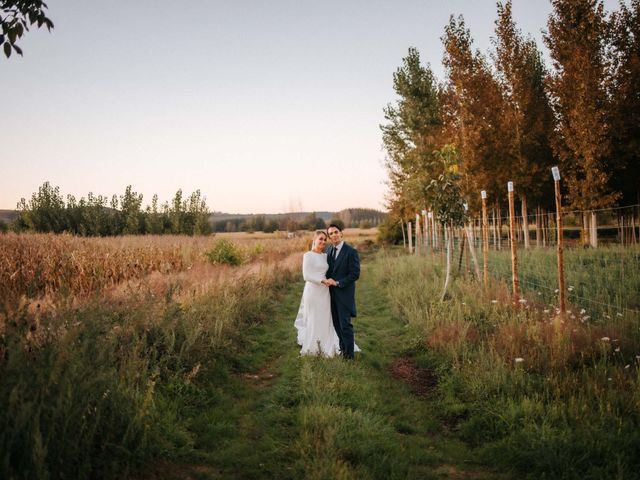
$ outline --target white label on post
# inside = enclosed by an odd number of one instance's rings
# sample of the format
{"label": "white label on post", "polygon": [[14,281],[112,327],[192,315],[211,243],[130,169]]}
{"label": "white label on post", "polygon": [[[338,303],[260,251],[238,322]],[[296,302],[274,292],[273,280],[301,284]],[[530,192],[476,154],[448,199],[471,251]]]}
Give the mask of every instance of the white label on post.
{"label": "white label on post", "polygon": [[465,203],[463,203],[464,210],[467,211],[468,209],[468,205],[465,201]]}
{"label": "white label on post", "polygon": [[432,213],[431,211],[428,211],[428,218],[431,219],[433,214]]}
{"label": "white label on post", "polygon": [[511,181],[509,181],[508,184],[508,192],[513,192],[514,190],[513,186],[513,182]]}
{"label": "white label on post", "polygon": [[552,167],[552,173],[554,181],[559,181],[561,177],[560,176],[559,168],[557,166],[553,166],[555,167]]}
{"label": "white label on post", "polygon": [[486,199],[487,197],[487,192],[484,190],[482,190],[481,193],[481,197],[482,199]]}
{"label": "white label on post", "polygon": [[421,212],[424,217],[427,213],[427,211],[426,210],[422,210],[422,212]]}

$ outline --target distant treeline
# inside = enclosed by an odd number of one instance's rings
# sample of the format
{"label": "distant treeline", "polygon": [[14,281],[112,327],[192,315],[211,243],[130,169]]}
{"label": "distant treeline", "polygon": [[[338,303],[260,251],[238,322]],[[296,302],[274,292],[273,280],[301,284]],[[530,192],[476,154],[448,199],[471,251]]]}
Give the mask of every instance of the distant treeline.
{"label": "distant treeline", "polygon": [[8,225],[4,223],[4,230],[10,228],[17,232],[31,231],[36,232],[71,233],[86,236],[108,236],[128,234],[185,234],[189,235],[210,233],[209,212],[205,199],[198,189],[188,197],[183,197],[182,189],[177,191],[171,203],[158,204],[158,196],[154,195],[150,206],[142,207],[143,195],[133,191],[131,186],[127,187],[123,195],[113,195],[110,199],[101,195],[95,196],[92,192],[78,200],[73,195],[67,195],[65,201],[58,187],[53,187],[46,181],[29,200],[21,199],[17,207],[17,217]]}
{"label": "distant treeline", "polygon": [[175,234],[198,235],[214,232],[261,231],[268,232],[325,229],[331,222],[343,227],[371,228],[378,225],[386,218],[386,213],[377,210],[360,208],[346,209],[336,213],[327,212],[302,214],[298,213],[271,215],[240,215],[236,217],[224,215],[224,219],[216,221],[209,211],[205,200],[199,189],[185,198],[181,189],[177,191],[172,201],[159,205],[157,195],[153,195],[151,204],[143,208],[143,196],[133,191],[131,186],[127,187],[123,195],[114,195],[110,198],[92,193],[78,200],[72,195],[63,196],[58,188],[46,181],[28,201],[23,198],[18,204],[15,218],[8,223],[0,219],[0,231],[70,233],[85,236],[103,236],[151,234]]}
{"label": "distant treeline", "polygon": [[259,215],[245,216],[220,220],[213,222],[213,232],[258,231],[270,232],[279,231],[290,231],[325,229],[329,224],[334,223],[344,228],[371,228],[380,224],[386,218],[386,213],[373,209],[353,208],[334,213],[328,220],[312,212],[301,218],[299,214]]}

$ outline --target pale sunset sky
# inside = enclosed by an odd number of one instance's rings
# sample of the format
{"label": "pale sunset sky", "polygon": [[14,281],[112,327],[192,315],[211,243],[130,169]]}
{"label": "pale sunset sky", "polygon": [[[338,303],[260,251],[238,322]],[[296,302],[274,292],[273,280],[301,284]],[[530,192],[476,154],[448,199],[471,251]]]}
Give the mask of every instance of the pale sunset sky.
{"label": "pale sunset sky", "polygon": [[[272,1],[48,0],[48,15],[56,26],[51,33],[33,28],[20,42],[25,57],[0,58],[0,209],[12,209],[46,180],[75,196],[122,194],[128,184],[144,196],[145,206],[156,192],[161,201],[170,200],[179,187],[186,195],[200,188],[211,210],[239,213],[274,213],[292,211],[335,211],[350,207],[383,208],[386,176],[379,123],[384,122],[383,107],[394,100],[392,76],[410,46],[416,47],[439,79],[443,79],[441,40],[449,14],[463,14],[478,50],[488,52],[496,15],[495,0],[408,0]],[[547,0],[514,0],[514,17],[521,30],[537,39],[542,49],[542,33],[551,9]],[[617,8],[617,1],[605,1],[607,9]]]}

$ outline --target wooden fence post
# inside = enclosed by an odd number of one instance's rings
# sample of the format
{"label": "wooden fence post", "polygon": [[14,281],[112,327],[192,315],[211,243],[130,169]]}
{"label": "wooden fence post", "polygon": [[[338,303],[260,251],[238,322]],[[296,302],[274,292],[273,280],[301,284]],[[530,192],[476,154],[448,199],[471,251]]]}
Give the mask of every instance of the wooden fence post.
{"label": "wooden fence post", "polygon": [[429,249],[429,226],[427,220],[427,211],[423,209],[421,212],[422,216],[423,232],[423,241],[424,253],[426,254]]}
{"label": "wooden fence post", "polygon": [[481,192],[482,204],[482,230],[483,252],[483,281],[485,288],[488,284],[488,249],[489,241],[488,222],[486,201],[487,195],[486,191],[482,190]]}
{"label": "wooden fence post", "polygon": [[515,306],[519,308],[519,281],[518,276],[517,253],[517,244],[515,222],[514,191],[513,182],[509,181],[508,186],[509,216],[510,229],[512,276],[513,298]]}
{"label": "wooden fence post", "polygon": [[559,168],[556,166],[551,168],[555,186],[556,218],[557,216],[557,251],[558,271],[559,303],[560,315],[563,319],[566,311],[565,290],[564,268],[563,255],[563,240],[562,217],[562,208],[560,186],[560,175]]}
{"label": "wooden fence post", "polygon": [[420,215],[416,212],[415,219],[415,254],[418,255],[421,253],[421,234]]}
{"label": "wooden fence post", "polygon": [[410,255],[413,251],[413,246],[412,229],[412,225],[411,221],[407,221],[408,243],[408,250]]}
{"label": "wooden fence post", "polygon": [[591,248],[598,248],[598,242],[597,221],[596,212],[591,210],[590,227],[590,233],[589,237]]}

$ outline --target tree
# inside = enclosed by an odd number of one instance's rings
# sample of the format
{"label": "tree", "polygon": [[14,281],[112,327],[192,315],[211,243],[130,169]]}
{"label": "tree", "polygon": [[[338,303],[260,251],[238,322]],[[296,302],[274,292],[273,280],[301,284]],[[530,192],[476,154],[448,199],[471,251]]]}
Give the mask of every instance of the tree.
{"label": "tree", "polygon": [[143,195],[133,191],[131,185],[126,187],[125,192],[120,198],[120,223],[121,227],[120,232],[124,234],[136,235],[137,234],[143,233],[144,222],[141,210]]}
{"label": "tree", "polygon": [[608,122],[608,100],[606,92],[606,76],[605,43],[607,35],[607,24],[601,0],[552,0],[553,11],[548,22],[548,33],[543,37],[549,49],[555,71],[550,77],[548,83],[557,120],[557,134],[553,146],[562,168],[570,206],[583,211],[583,242],[587,245],[589,222],[586,211],[613,205],[620,195],[612,189],[610,157],[611,150],[610,129]]}
{"label": "tree", "polygon": [[445,280],[441,300],[445,300],[450,278],[451,262],[453,247],[453,227],[463,226],[466,218],[465,209],[463,203],[462,190],[460,186],[462,178],[459,172],[459,157],[454,145],[445,145],[435,156],[433,163],[434,170],[438,171],[438,175],[432,179],[426,187],[425,192],[433,209],[436,218],[445,228],[446,236],[446,263]]}
{"label": "tree", "polygon": [[35,24],[39,28],[45,25],[49,32],[54,27],[53,23],[45,14],[45,10],[49,7],[41,0],[0,0],[0,45],[2,45],[5,56],[9,58],[13,51],[22,56],[22,50],[16,43],[24,34],[29,28]]}
{"label": "tree", "polygon": [[383,143],[387,154],[386,165],[389,177],[390,194],[387,203],[402,208],[388,208],[392,215],[396,215],[402,226],[402,231],[404,236],[404,224],[416,210],[420,210],[426,206],[424,187],[433,177],[433,173],[430,169],[433,155],[441,140],[442,124],[440,110],[440,89],[430,68],[421,66],[419,52],[414,48],[410,48],[407,57],[403,58],[402,64],[393,75],[393,87],[398,98],[395,105],[388,104],[384,111],[386,123],[380,126],[383,133]]}
{"label": "tree", "polygon": [[527,197],[539,200],[542,192],[549,183],[547,178],[553,159],[549,138],[553,125],[553,113],[544,88],[544,82],[546,73],[543,61],[534,40],[523,38],[521,33],[516,27],[512,17],[511,0],[504,3],[498,2],[498,18],[496,22],[496,44],[495,63],[503,97],[503,123],[505,127],[504,146],[508,155],[508,170],[511,178],[516,184],[521,203],[525,248],[529,248],[529,231],[527,219]]}
{"label": "tree", "polygon": [[615,176],[612,180],[613,190],[621,192],[623,204],[633,204],[640,203],[640,142],[640,86],[640,0],[631,0],[630,6],[622,3],[618,12],[614,12],[611,19],[611,57],[609,89],[609,96],[612,101],[610,118],[612,147],[611,156]]}
{"label": "tree", "polygon": [[33,230],[37,232],[49,232],[60,233],[69,228],[66,220],[65,203],[58,187],[52,187],[49,182],[46,182],[39,188],[37,193],[33,193],[28,203],[23,197],[17,205],[18,215],[15,224],[16,230]]}
{"label": "tree", "polygon": [[442,95],[444,131],[446,142],[455,146],[458,158],[458,165],[460,176],[459,185],[472,210],[478,211],[480,206],[479,195],[480,190],[487,190],[492,198],[497,198],[507,180],[505,176],[506,152],[504,147],[505,129],[501,112],[503,108],[503,99],[500,88],[485,58],[480,52],[472,50],[472,38],[462,16],[455,18],[451,16],[442,39],[445,50],[443,61],[447,76],[445,89]]}

